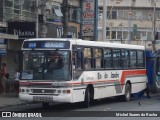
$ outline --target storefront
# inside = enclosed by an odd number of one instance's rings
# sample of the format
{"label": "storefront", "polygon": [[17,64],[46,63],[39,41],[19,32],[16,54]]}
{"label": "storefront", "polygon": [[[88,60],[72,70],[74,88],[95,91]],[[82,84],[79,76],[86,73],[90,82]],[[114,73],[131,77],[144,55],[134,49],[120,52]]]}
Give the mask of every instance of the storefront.
{"label": "storefront", "polygon": [[19,67],[19,64],[16,58],[17,52],[18,51],[19,51],[24,40],[25,39],[31,38],[35,38],[36,36],[36,32],[35,28],[36,28],[35,22],[24,22],[14,21],[12,22],[8,22],[7,32],[8,34],[12,34],[13,36],[17,36],[17,39],[8,39],[6,45],[7,43],[7,54],[6,58],[8,66],[8,72],[10,73],[10,77],[13,78],[16,71],[16,69],[20,68]]}

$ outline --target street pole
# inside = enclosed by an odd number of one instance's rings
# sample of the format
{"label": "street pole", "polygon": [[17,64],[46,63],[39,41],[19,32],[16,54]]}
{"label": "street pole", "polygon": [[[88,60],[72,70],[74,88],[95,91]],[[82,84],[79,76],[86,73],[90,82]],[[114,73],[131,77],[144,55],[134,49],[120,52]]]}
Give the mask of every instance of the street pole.
{"label": "street pole", "polygon": [[131,7],[128,15],[128,44],[131,44]]}
{"label": "street pole", "polygon": [[63,23],[62,21],[63,25],[63,37],[62,35],[63,38],[67,37],[68,33],[68,24],[67,26],[68,22],[68,11],[69,13],[68,6],[68,0],[63,0]]}
{"label": "street pole", "polygon": [[36,0],[36,38],[38,38],[39,26],[38,21],[39,23],[38,18],[38,14],[39,16],[38,9],[38,0]]}
{"label": "street pole", "polygon": [[103,32],[102,36],[103,42],[106,41],[106,20],[107,16],[106,18],[107,8],[107,0],[103,0],[103,25],[102,23],[103,27]]}
{"label": "street pole", "polygon": [[155,46],[156,40],[155,41],[156,28],[156,3],[154,1],[154,9],[153,13],[154,11],[153,16],[153,43],[152,41],[153,47],[153,51],[155,54],[156,50]]}
{"label": "street pole", "polygon": [[43,20],[41,28],[41,36],[42,38],[46,38],[47,31],[46,22],[46,13],[45,8],[47,0],[41,0],[41,11],[43,16]]}

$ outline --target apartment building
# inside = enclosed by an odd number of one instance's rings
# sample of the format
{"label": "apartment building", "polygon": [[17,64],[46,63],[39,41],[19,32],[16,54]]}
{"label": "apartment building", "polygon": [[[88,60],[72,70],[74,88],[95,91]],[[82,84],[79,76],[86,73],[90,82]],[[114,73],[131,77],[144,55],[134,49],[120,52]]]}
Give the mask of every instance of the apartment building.
{"label": "apartment building", "polygon": [[[141,44],[145,45],[147,49],[152,49],[153,33],[155,27],[155,33],[160,31],[160,0],[107,0],[107,5],[106,3],[107,9],[107,13],[106,11],[107,16],[106,21],[106,35],[107,41],[125,43],[137,44]],[[102,40],[102,33],[103,21],[102,23],[103,15],[103,9],[104,5],[103,4],[103,0],[99,0],[99,13],[98,30],[99,28],[98,40]],[[157,49],[159,49],[158,45],[156,45]],[[130,40],[129,36],[131,36]]]}

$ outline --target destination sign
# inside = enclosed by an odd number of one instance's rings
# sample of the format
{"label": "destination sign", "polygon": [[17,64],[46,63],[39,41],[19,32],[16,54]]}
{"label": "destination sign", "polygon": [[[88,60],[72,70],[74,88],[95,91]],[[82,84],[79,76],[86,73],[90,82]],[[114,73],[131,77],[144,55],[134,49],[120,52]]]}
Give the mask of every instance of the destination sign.
{"label": "destination sign", "polygon": [[50,49],[48,48],[55,49],[69,49],[70,47],[70,42],[68,41],[24,41],[23,48],[33,48],[31,49],[38,48],[45,48],[48,49],[46,48]]}

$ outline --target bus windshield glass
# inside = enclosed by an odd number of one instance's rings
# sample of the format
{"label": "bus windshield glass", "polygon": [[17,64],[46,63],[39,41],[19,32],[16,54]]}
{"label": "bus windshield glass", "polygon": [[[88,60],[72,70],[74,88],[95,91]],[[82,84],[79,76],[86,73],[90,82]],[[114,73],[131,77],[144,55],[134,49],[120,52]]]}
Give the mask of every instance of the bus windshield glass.
{"label": "bus windshield glass", "polygon": [[57,50],[47,51],[35,51],[31,50],[33,51],[24,51],[23,54],[23,69],[21,75],[21,79],[24,80],[52,80],[61,81],[61,80],[65,81],[70,80],[69,59],[70,53],[69,51],[62,50],[64,51]]}

